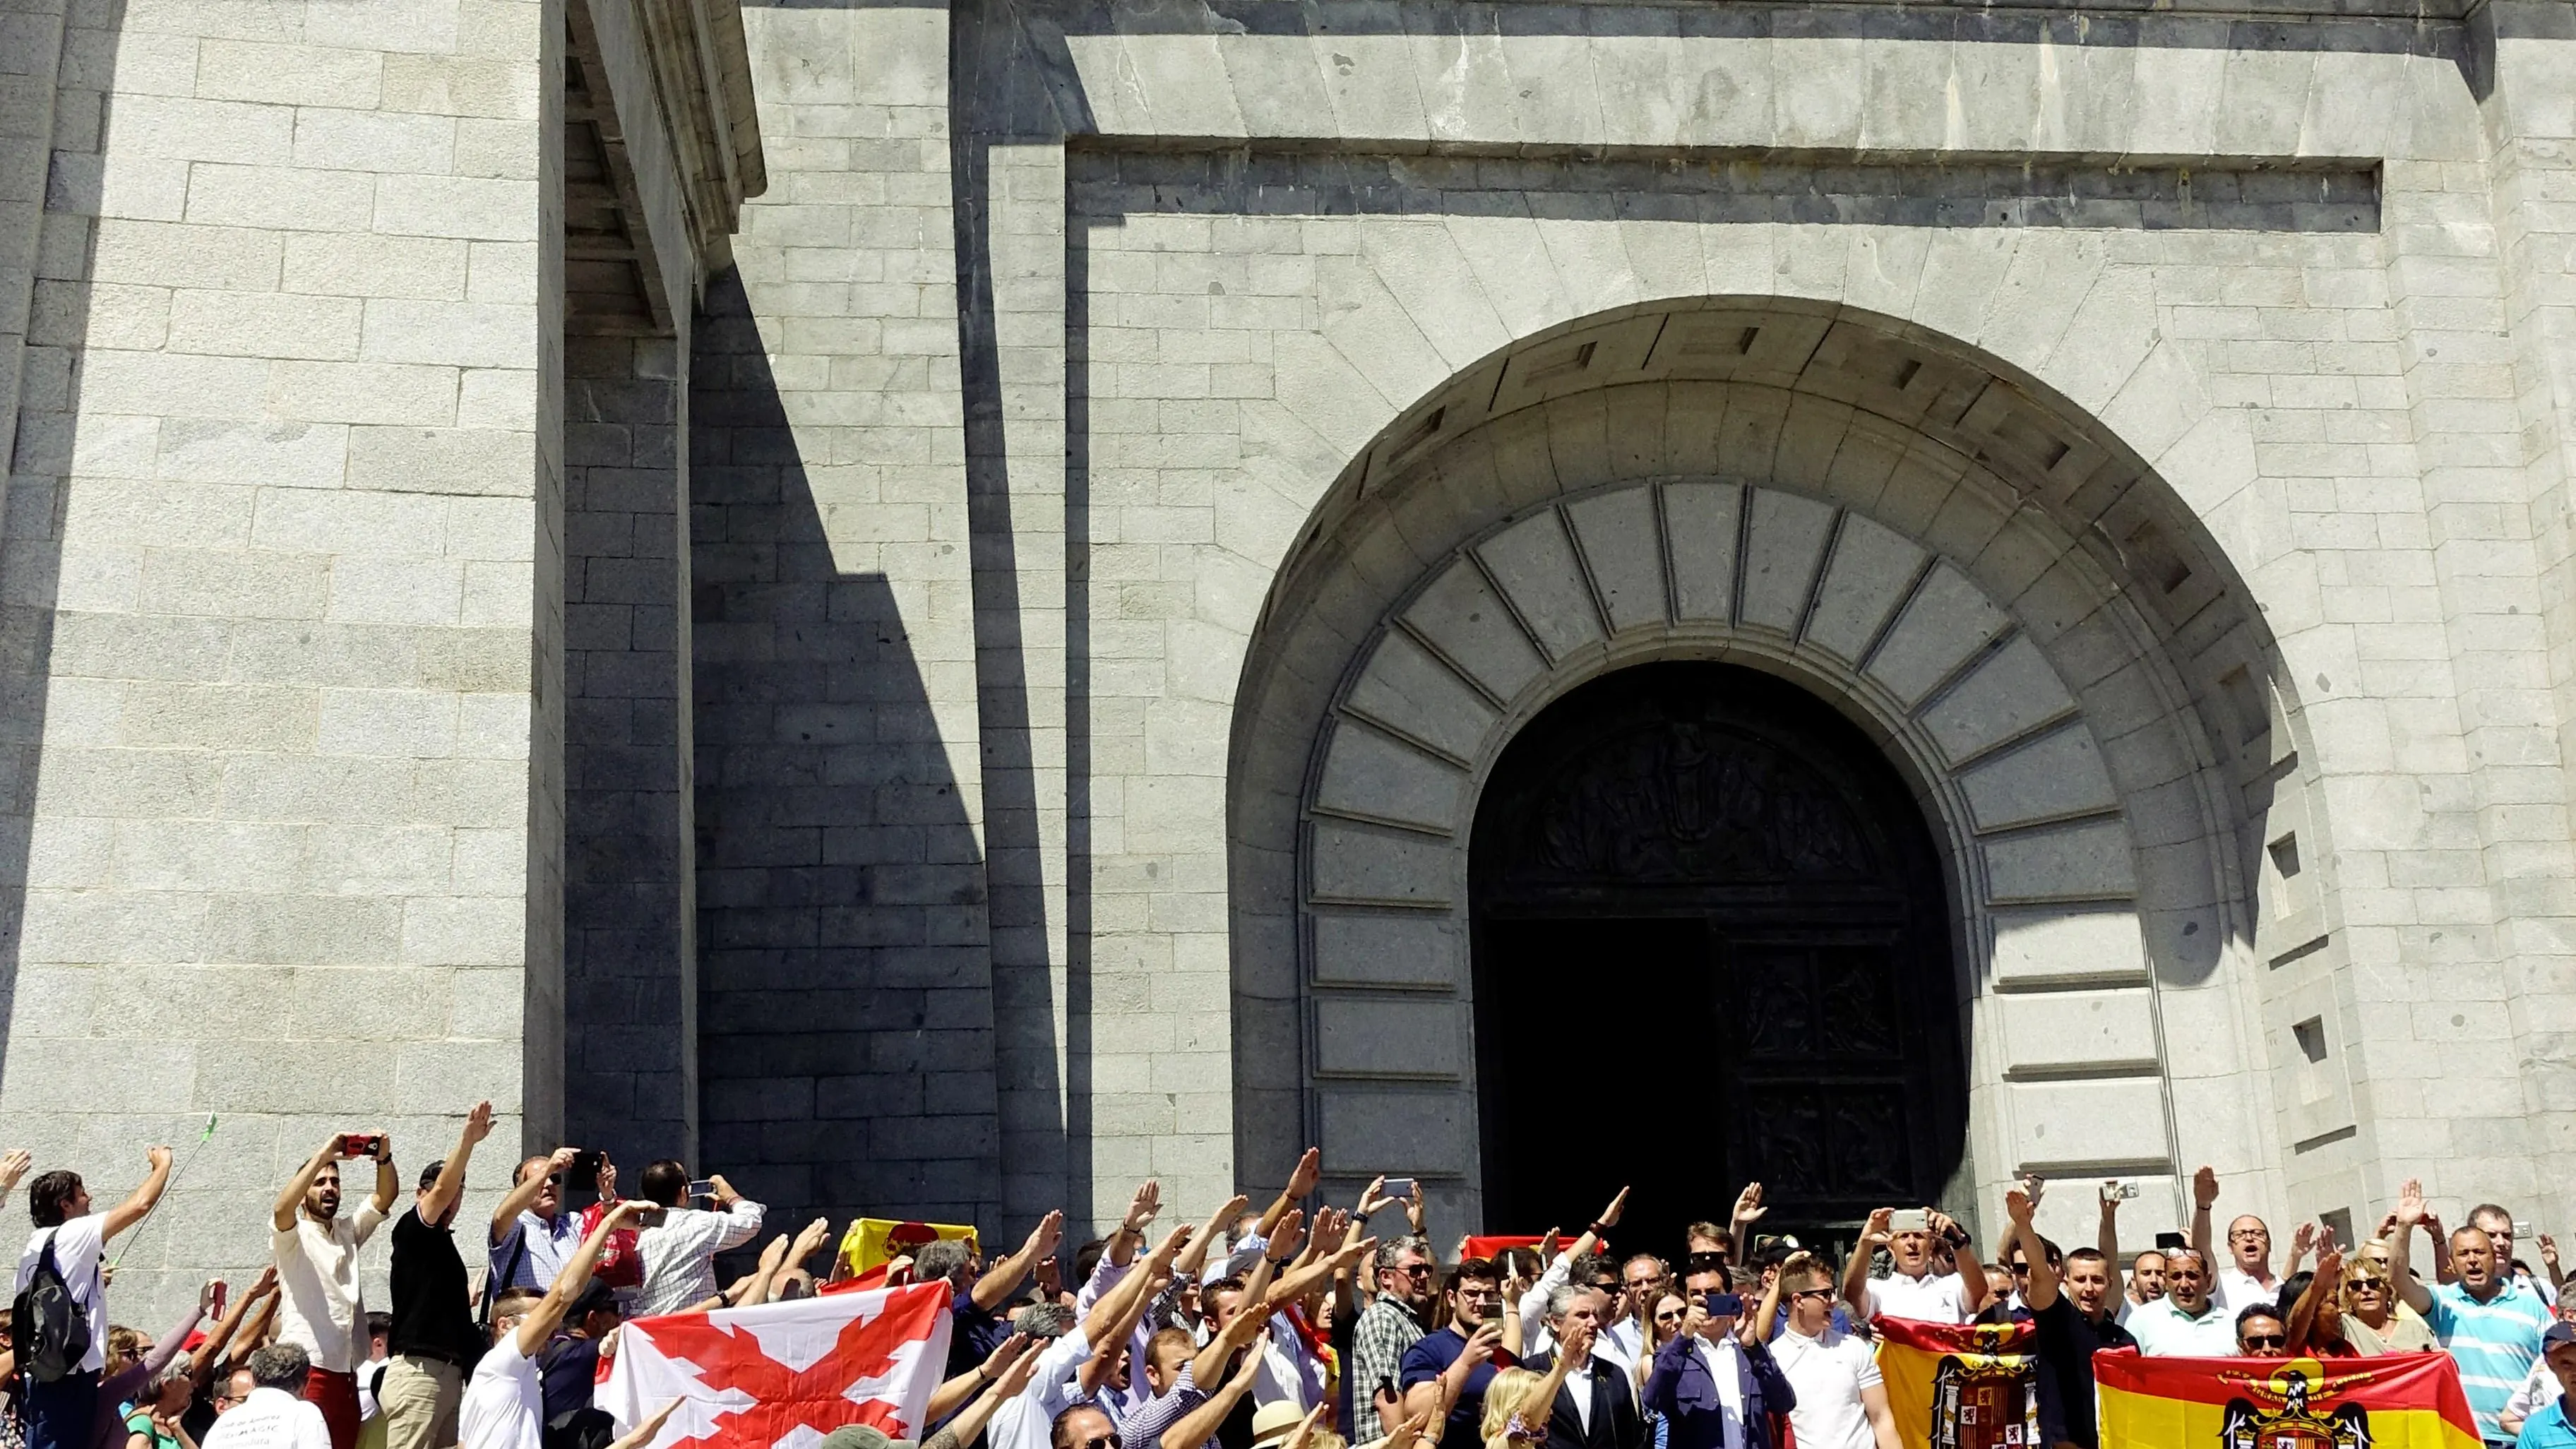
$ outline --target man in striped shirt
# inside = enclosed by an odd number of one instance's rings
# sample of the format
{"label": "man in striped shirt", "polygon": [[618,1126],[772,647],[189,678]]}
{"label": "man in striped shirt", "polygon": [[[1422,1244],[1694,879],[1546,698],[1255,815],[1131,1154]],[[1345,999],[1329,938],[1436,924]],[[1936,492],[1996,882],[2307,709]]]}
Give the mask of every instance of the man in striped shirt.
{"label": "man in striped shirt", "polygon": [[2419,1180],[2411,1179],[2402,1184],[2390,1254],[2391,1276],[2405,1302],[2422,1314],[2456,1363],[2482,1439],[2490,1445],[2509,1445],[2514,1438],[2502,1429],[2499,1415],[2540,1354],[2540,1339],[2553,1317],[2538,1295],[2511,1282],[2484,1230],[2466,1226],[2452,1233],[2448,1250],[2457,1281],[2428,1288],[2410,1274],[2408,1262],[2412,1237],[2428,1216]]}

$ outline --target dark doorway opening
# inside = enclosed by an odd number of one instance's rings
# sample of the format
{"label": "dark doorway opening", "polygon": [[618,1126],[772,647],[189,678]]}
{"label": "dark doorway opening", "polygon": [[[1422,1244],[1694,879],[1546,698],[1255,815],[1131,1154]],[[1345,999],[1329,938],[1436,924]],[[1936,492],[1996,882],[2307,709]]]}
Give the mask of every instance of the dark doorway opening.
{"label": "dark doorway opening", "polygon": [[1763,1181],[1772,1209],[1758,1231],[1795,1233],[1810,1246],[1842,1241],[1873,1206],[1936,1204],[1965,1150],[1966,1080],[1939,858],[1913,796],[1875,743],[1848,719],[1792,684],[1743,666],[1679,661],[1638,666],[1593,681],[1541,712],[1505,750],[1480,801],[1471,848],[1480,1109],[1487,1231],[1580,1230],[1623,1181],[1635,1189],[1614,1249],[1677,1255],[1689,1221],[1724,1221],[1743,1182]]}

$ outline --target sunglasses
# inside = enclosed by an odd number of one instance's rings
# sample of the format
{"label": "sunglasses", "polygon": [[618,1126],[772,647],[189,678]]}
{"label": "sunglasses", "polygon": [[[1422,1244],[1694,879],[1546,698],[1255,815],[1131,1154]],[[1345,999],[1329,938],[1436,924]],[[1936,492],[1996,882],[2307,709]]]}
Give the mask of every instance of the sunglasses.
{"label": "sunglasses", "polygon": [[1410,1278],[1426,1280],[1433,1276],[1433,1265],[1425,1264],[1403,1265],[1396,1269]]}
{"label": "sunglasses", "polygon": [[1796,1291],[1789,1295],[1789,1301],[1795,1302],[1811,1298],[1829,1300],[1834,1295],[1828,1287]]}
{"label": "sunglasses", "polygon": [[1123,1449],[1123,1439],[1120,1433],[1113,1432],[1105,1436],[1092,1436],[1081,1441],[1077,1449]]}
{"label": "sunglasses", "polygon": [[2286,1335],[2275,1335],[2248,1335],[2240,1338],[2240,1344],[2247,1349],[2272,1348],[2286,1348]]}

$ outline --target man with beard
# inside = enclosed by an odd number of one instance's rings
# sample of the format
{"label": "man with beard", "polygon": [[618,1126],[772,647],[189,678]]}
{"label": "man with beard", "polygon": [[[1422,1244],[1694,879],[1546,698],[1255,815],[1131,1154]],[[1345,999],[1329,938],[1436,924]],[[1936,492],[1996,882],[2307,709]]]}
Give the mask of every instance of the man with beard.
{"label": "man with beard", "polygon": [[2027,1267],[2024,1302],[2036,1325],[2036,1351],[2039,1363],[2036,1391],[2038,1425],[2044,1445],[2099,1449],[2092,1359],[2097,1350],[2135,1348],[2138,1341],[2114,1319],[2109,1265],[2098,1249],[2078,1249],[2064,1255],[2062,1270],[2032,1225],[2033,1205],[2025,1192],[2016,1188],[2005,1195],[2011,1235],[2005,1252]]}
{"label": "man with beard", "polygon": [[1498,1364],[1502,1329],[1490,1320],[1500,1305],[1499,1277],[1491,1261],[1472,1258],[1461,1261],[1451,1274],[1446,1295],[1451,1322],[1415,1343],[1403,1356],[1400,1375],[1406,1396],[1404,1413],[1409,1417],[1428,1414],[1436,1403],[1445,1400],[1451,1407],[1439,1439],[1440,1449],[1480,1449],[1484,1392],[1507,1359]]}
{"label": "man with beard", "polygon": [[2134,1309],[2126,1326],[2146,1356],[2226,1357],[2236,1352],[2233,1318],[2210,1297],[2210,1275],[2205,1257],[2193,1248],[2171,1250],[2166,1256],[2166,1293],[2164,1298]]}
{"label": "man with beard", "polygon": [[[278,1341],[303,1347],[311,1363],[304,1396],[322,1410],[335,1449],[354,1449],[360,1428],[355,1370],[363,1355],[363,1307],[357,1275],[357,1252],[387,1218],[399,1190],[387,1135],[377,1134],[335,1134],[306,1161],[273,1204],[271,1245],[280,1287]],[[353,1219],[339,1216],[342,1195],[340,1163],[367,1155],[360,1148],[370,1148],[375,1165],[375,1190]]]}

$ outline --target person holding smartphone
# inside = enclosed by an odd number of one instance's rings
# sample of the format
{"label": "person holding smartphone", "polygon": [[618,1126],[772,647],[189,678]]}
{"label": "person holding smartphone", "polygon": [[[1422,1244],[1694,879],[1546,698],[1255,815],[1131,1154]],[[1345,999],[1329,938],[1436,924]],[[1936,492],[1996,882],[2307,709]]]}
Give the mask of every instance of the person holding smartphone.
{"label": "person holding smartphone", "polygon": [[[1975,1319],[1989,1295],[1985,1273],[1935,1272],[1934,1247],[1936,1238],[1951,1245],[1957,1262],[1978,1266],[1966,1234],[1951,1218],[1933,1209],[1874,1209],[1846,1267],[1842,1288],[1847,1301],[1867,1319],[1888,1316],[1931,1323],[1964,1324]],[[1888,1250],[1893,1270],[1886,1278],[1872,1278],[1869,1271],[1876,1249]]]}
{"label": "person holding smartphone", "polygon": [[760,1233],[766,1208],[737,1194],[720,1174],[693,1182],[684,1163],[664,1158],[648,1165],[641,1180],[642,1200],[659,1209],[658,1221],[648,1220],[637,1238],[637,1250],[643,1263],[643,1280],[630,1303],[621,1303],[629,1318],[675,1312],[719,1293],[712,1260],[715,1255],[750,1241]]}
{"label": "person holding smartphone", "polygon": [[[272,1251],[281,1290],[278,1341],[302,1347],[311,1362],[304,1396],[322,1410],[334,1449],[353,1449],[361,1429],[355,1370],[364,1357],[364,1307],[357,1275],[357,1253],[387,1219],[399,1190],[388,1137],[381,1133],[337,1133],[307,1160],[273,1203]],[[374,1166],[373,1192],[354,1216],[342,1216],[341,1163],[370,1159]]]}

